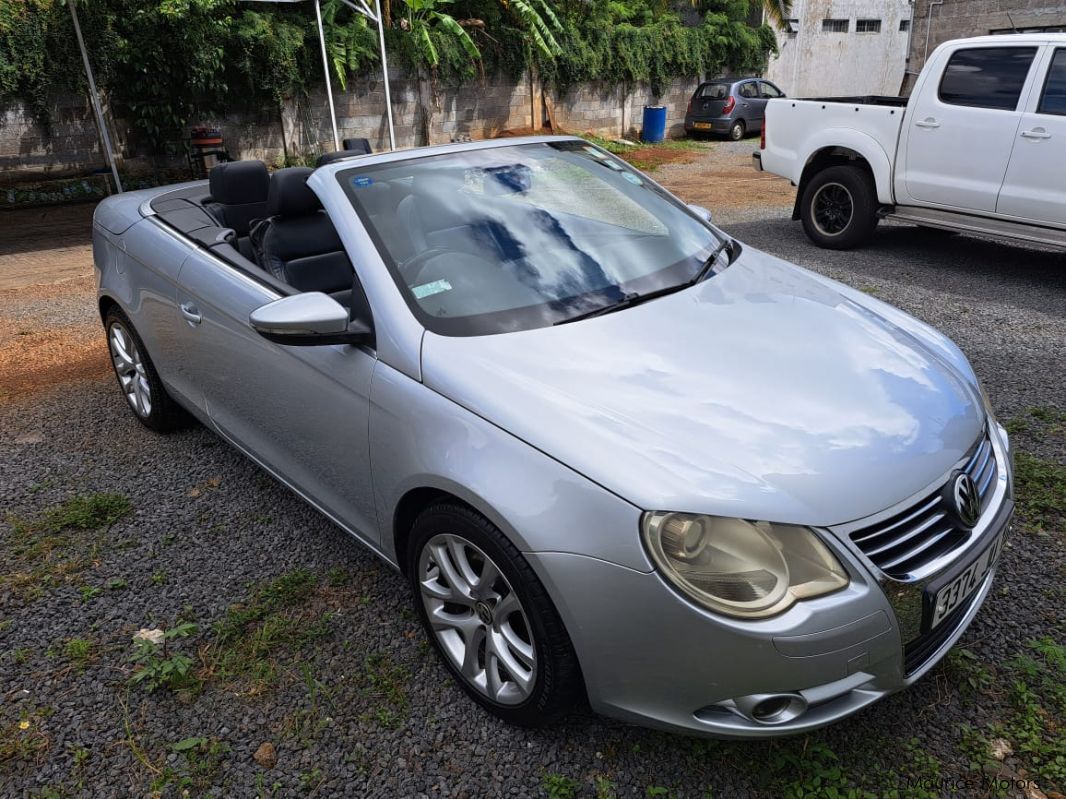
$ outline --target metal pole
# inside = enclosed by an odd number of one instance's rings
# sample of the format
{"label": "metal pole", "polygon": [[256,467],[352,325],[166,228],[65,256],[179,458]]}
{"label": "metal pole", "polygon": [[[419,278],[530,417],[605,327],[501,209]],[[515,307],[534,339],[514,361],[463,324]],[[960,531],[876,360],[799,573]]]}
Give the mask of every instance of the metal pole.
{"label": "metal pole", "polygon": [[90,98],[102,140],[106,159],[110,167],[115,183],[117,191],[121,193],[123,189],[115,161],[111,142],[100,105],[96,86],[81,31],[77,14],[73,0],[67,0],[86,75],[89,86]]}
{"label": "metal pole", "polygon": [[324,30],[322,20],[319,0],[315,0],[314,4],[319,35],[324,71],[326,88],[331,120],[333,137],[335,145],[335,150],[339,151],[341,147],[333,98],[332,93],[329,71],[329,65]]}
{"label": "metal pole", "polygon": [[383,74],[385,98],[389,136],[390,150],[394,151],[396,147],[394,130],[393,113],[391,102],[390,85],[385,44],[383,15],[380,0],[375,0],[376,13],[379,37],[379,45]]}

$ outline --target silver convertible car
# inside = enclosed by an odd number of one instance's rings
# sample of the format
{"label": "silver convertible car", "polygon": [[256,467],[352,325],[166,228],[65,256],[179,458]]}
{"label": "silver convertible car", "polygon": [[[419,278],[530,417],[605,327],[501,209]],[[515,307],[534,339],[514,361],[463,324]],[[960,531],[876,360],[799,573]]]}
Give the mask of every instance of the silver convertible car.
{"label": "silver convertible car", "polygon": [[219,165],[208,181],[115,196],[98,205],[93,225],[100,311],[119,383],[133,413],[152,430],[165,431],[190,413],[405,575],[423,627],[456,680],[476,702],[509,722],[543,724],[587,701],[596,712],[650,726],[718,737],[753,737],[802,732],[843,718],[921,678],[961,636],[988,593],[1013,510],[1010,444],[962,352],[944,336],[887,304],[730,239],[704,209],[683,204],[646,176],[580,138],[550,137],[489,141],[344,158],[315,169],[266,170],[259,161]]}

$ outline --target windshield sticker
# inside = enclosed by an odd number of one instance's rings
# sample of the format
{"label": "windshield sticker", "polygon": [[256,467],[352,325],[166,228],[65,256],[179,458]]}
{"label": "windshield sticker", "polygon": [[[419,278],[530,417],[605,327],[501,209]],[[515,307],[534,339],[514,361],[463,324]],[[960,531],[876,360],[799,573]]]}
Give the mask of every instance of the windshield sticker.
{"label": "windshield sticker", "polygon": [[352,186],[359,188],[363,188],[373,184],[373,179],[366,176],[357,176],[351,180]]}
{"label": "windshield sticker", "polygon": [[623,177],[632,184],[640,186],[644,183],[641,178],[635,174],[630,172],[624,172]]}
{"label": "windshield sticker", "polygon": [[447,280],[442,279],[413,287],[412,292],[417,299],[421,299],[451,290],[452,286]]}

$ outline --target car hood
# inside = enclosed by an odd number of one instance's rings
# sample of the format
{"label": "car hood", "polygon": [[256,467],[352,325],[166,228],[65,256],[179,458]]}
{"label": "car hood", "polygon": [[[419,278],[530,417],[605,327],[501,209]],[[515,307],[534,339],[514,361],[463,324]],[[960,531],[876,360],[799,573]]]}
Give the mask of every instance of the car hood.
{"label": "car hood", "polygon": [[423,344],[423,381],[428,386],[643,509],[701,512],[808,525],[833,525],[863,517],[904,500],[944,475],[975,443],[986,421],[980,395],[966,361],[950,342],[917,321],[834,282],[749,248],[724,272],[693,287],[629,309],[555,327],[478,337],[444,337],[427,332]]}

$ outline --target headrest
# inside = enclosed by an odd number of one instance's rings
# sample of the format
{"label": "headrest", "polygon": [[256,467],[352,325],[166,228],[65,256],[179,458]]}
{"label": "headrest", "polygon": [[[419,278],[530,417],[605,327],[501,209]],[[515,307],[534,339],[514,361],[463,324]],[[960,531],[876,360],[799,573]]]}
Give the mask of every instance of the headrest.
{"label": "headrest", "polygon": [[318,198],[305,183],[313,170],[307,167],[289,167],[274,172],[270,179],[266,213],[270,216],[293,217],[308,216],[320,210],[322,206]]}
{"label": "headrest", "polygon": [[210,194],[213,200],[224,205],[234,205],[265,202],[267,198],[270,179],[265,163],[258,160],[243,160],[245,161],[224,162],[213,167],[209,175]]}
{"label": "headrest", "polygon": [[343,140],[344,150],[351,153],[366,154],[371,154],[373,151],[367,138],[346,138]]}
{"label": "headrest", "polygon": [[344,150],[324,153],[317,158],[315,164],[315,168],[343,159],[357,157],[363,154]]}

